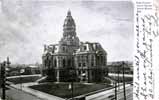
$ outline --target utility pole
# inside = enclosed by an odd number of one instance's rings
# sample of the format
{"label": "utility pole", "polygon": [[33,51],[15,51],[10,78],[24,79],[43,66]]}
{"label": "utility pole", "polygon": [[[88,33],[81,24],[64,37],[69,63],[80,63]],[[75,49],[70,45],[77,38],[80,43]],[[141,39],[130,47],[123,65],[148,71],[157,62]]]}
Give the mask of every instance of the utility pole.
{"label": "utility pole", "polygon": [[124,64],[125,66],[124,60],[122,64],[123,68],[123,87],[124,91],[123,89],[124,95],[124,100],[126,100],[126,96],[125,85],[125,78],[124,73],[125,75],[125,71]]}
{"label": "utility pole", "polygon": [[74,98],[73,91],[74,93],[73,88],[73,81],[72,79],[71,86],[72,96],[72,100],[74,100],[74,99],[73,96]]}
{"label": "utility pole", "polygon": [[115,80],[115,100],[117,100],[117,82]]}
{"label": "utility pole", "polygon": [[71,89],[71,100],[74,100],[74,91],[73,87],[74,83],[73,85],[74,77],[75,70],[72,68],[67,69],[69,70],[70,79],[69,80],[71,83],[69,89]]}
{"label": "utility pole", "polygon": [[118,66],[117,70],[118,68],[118,91],[120,89],[120,85],[119,78],[119,71],[120,73],[119,68],[121,66]]}
{"label": "utility pole", "polygon": [[8,67],[9,67],[9,66],[11,63],[9,59],[9,57],[7,57],[7,62],[6,63]]}
{"label": "utility pole", "polygon": [[5,70],[6,62],[5,61],[1,64],[1,68],[2,80],[2,100],[5,100],[6,95],[5,91],[6,87],[5,88],[6,82],[5,84],[6,79]]}
{"label": "utility pole", "polygon": [[118,80],[117,82],[118,78],[117,79],[118,68],[117,67],[119,66],[116,66],[115,71],[115,100],[117,100],[117,86]]}
{"label": "utility pole", "polygon": [[6,96],[6,91],[5,93],[6,87],[6,67],[5,69],[6,65],[9,66],[10,64],[9,57],[7,57],[7,61],[4,61],[1,65],[1,69],[2,83],[2,100],[3,100],[7,99],[5,98]]}
{"label": "utility pole", "polygon": [[19,72],[20,84],[20,88],[22,91],[22,82],[21,71],[22,69],[20,67]]}

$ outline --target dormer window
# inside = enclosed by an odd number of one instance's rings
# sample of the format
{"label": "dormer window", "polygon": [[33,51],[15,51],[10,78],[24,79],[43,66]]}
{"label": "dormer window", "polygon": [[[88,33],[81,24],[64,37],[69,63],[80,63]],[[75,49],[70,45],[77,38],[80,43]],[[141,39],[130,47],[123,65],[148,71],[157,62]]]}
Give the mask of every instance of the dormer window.
{"label": "dormer window", "polygon": [[88,47],[84,46],[84,50],[88,49],[86,48]]}

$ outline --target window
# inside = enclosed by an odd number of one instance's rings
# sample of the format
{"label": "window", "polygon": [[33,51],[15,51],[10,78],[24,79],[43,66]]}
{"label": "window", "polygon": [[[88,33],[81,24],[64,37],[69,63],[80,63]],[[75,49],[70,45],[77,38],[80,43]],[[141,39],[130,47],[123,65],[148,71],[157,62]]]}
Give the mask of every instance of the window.
{"label": "window", "polygon": [[77,56],[77,59],[80,60],[80,56]]}
{"label": "window", "polygon": [[81,71],[78,71],[79,74],[81,74]]}
{"label": "window", "polygon": [[94,63],[92,61],[91,66],[94,66]]}
{"label": "window", "polygon": [[81,63],[79,63],[78,66],[81,67]]}
{"label": "window", "polygon": [[57,62],[55,58],[54,63],[55,68],[57,64],[56,65]]}
{"label": "window", "polygon": [[103,64],[103,57],[104,56],[100,55],[100,62],[102,66]]}
{"label": "window", "polygon": [[72,60],[68,59],[68,66],[71,66],[71,61]]}
{"label": "window", "polygon": [[65,53],[65,47],[62,48]]}
{"label": "window", "polygon": [[67,66],[66,65],[66,62],[64,58],[63,60],[63,67]]}
{"label": "window", "polygon": [[83,67],[86,66],[85,62],[84,64],[83,62]]}
{"label": "window", "polygon": [[91,61],[94,62],[95,58],[94,59],[94,55],[91,56]]}
{"label": "window", "polygon": [[85,45],[84,48],[85,51],[87,49]]}

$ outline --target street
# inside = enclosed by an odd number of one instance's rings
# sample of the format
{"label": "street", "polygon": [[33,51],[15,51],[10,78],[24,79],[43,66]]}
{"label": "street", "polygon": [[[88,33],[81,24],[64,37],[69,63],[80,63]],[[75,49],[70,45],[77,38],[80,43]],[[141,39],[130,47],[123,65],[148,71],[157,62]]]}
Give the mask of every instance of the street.
{"label": "street", "polygon": [[[133,88],[134,87],[130,86],[126,88],[126,100],[133,100]],[[118,92],[118,97],[117,95],[118,99],[119,100],[124,100],[124,96],[123,89]]]}
{"label": "street", "polygon": [[[86,97],[86,100],[115,100],[112,98],[116,97],[114,96],[115,94],[114,89],[110,89],[110,90],[104,92],[98,93],[100,94],[95,94],[91,96]],[[133,100],[133,86],[130,85],[126,87],[126,100]],[[120,90],[118,90],[117,96],[117,100],[124,100],[123,88],[120,88]]]}
{"label": "street", "polygon": [[[35,96],[34,96],[31,94],[29,94],[25,92],[14,88],[10,88],[10,89],[6,91],[7,99],[8,100],[44,100],[39,98]],[[1,94],[1,88],[0,90],[0,96]]]}
{"label": "street", "polygon": [[[39,92],[26,92],[26,90],[28,91],[32,91],[26,88],[25,87],[30,84],[25,84],[23,88],[23,92],[20,88],[20,86],[21,85],[17,85],[17,87],[19,87],[19,89],[17,88],[9,87],[11,88],[6,91],[7,99],[8,100],[47,100],[45,99],[49,100],[53,99],[57,100],[54,98],[52,98],[53,96],[49,99],[49,94],[47,94]],[[86,95],[86,100],[115,100],[113,99],[114,97],[114,93],[115,95],[114,89],[110,89],[110,90],[105,91],[95,94],[87,96]],[[133,100],[133,87],[132,85],[128,85],[127,83],[126,88],[126,100]],[[124,100],[124,98],[123,89],[121,85],[120,88],[117,92],[117,100]],[[0,96],[1,94],[1,88],[0,90]],[[42,96],[39,96],[40,95]],[[47,96],[44,96],[45,95]]]}

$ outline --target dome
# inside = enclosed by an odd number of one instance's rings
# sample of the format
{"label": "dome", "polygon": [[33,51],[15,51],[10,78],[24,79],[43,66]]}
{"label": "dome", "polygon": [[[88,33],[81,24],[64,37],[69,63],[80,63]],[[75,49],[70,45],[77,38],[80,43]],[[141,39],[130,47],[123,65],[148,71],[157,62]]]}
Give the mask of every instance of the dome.
{"label": "dome", "polygon": [[69,10],[67,14],[66,19],[64,21],[64,25],[63,26],[67,28],[68,27],[75,28],[75,24],[74,20],[71,15],[71,11]]}

